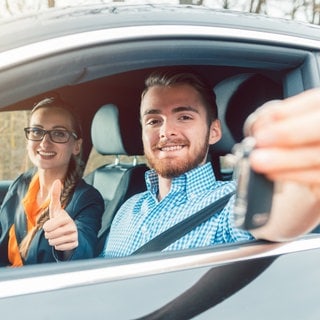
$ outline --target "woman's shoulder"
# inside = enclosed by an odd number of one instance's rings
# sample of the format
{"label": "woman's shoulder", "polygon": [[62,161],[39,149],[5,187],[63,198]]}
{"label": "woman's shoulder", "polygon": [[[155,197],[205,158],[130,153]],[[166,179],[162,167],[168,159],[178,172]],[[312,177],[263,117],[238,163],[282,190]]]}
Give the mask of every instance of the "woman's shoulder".
{"label": "woman's shoulder", "polygon": [[75,189],[75,193],[90,195],[101,198],[103,201],[102,196],[98,190],[93,186],[87,183],[84,179],[80,179]]}
{"label": "woman's shoulder", "polygon": [[87,183],[82,179],[80,179],[75,188],[72,197],[70,198],[67,206],[70,211],[69,214],[74,210],[77,210],[82,207],[85,207],[93,205],[103,209],[104,207],[104,201],[100,193],[94,187]]}
{"label": "woman's shoulder", "polygon": [[36,171],[37,170],[33,168],[21,174],[11,183],[9,190],[23,189],[28,187],[31,180]]}

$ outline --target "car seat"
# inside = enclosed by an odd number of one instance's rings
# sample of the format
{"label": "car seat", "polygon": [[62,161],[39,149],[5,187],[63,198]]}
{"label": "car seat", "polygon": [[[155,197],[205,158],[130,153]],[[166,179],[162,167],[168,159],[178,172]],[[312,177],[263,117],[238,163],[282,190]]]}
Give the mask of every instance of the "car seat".
{"label": "car seat", "polygon": [[213,165],[216,178],[220,180],[226,180],[230,179],[230,174],[223,174],[220,165],[220,157],[232,152],[233,146],[244,138],[243,133],[243,126],[246,119],[251,113],[264,103],[268,101],[283,98],[282,85],[268,77],[257,73],[244,73],[226,78],[217,84],[214,89],[216,96],[216,100],[218,108],[219,118],[221,122],[222,132],[222,137],[220,141],[209,148],[209,157]]}
{"label": "car seat", "polygon": [[[120,129],[119,112],[117,107],[112,104],[108,104],[101,107],[96,113],[92,122],[91,131],[92,143],[97,152],[102,155],[115,155],[115,162],[103,165],[93,171],[84,177],[85,181],[95,187],[101,194],[104,200],[105,206],[105,210],[103,214],[101,228],[98,234],[99,239],[96,254],[99,254],[102,250],[112,221],[117,211],[123,202],[133,195],[146,190],[144,174],[148,168],[145,164],[138,164],[134,156],[132,163],[121,163],[119,156],[124,155],[137,156],[137,154],[132,154],[132,151],[127,151],[124,147]],[[137,148],[132,148],[133,141],[131,141],[131,149],[137,150]]]}

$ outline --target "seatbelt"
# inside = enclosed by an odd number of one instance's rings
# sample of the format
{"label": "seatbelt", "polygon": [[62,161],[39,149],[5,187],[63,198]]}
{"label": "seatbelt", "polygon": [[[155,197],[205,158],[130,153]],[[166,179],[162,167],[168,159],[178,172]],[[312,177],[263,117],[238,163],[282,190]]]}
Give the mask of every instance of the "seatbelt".
{"label": "seatbelt", "polygon": [[233,191],[197,212],[173,226],[168,229],[149,241],[132,253],[132,255],[143,253],[158,251],[161,251],[191,231],[202,223],[206,221],[216,213],[223,209],[228,202],[231,197],[236,191]]}

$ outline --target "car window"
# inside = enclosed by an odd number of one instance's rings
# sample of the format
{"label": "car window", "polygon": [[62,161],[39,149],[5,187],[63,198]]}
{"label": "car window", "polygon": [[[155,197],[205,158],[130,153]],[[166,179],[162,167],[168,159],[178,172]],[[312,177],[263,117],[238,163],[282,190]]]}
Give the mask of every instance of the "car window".
{"label": "car window", "polygon": [[[23,129],[28,123],[30,111],[26,110],[21,110],[17,111],[7,111],[1,112],[0,123],[1,132],[0,139],[0,143],[2,150],[0,154],[0,180],[14,180],[18,175],[32,167],[32,164],[29,159],[26,152],[25,143],[26,143]],[[84,176],[88,174],[100,166],[108,164],[112,164],[119,160],[120,162],[126,164],[137,163],[146,163],[144,156],[128,156],[122,155],[118,157],[115,155],[102,155],[97,152],[93,146],[90,153],[85,167]],[[222,169],[226,170],[229,175],[232,169],[229,164],[225,159],[225,157],[220,157]]]}
{"label": "car window", "polygon": [[122,155],[118,157],[117,155],[102,155],[98,153],[94,147],[93,146],[90,153],[85,167],[84,176],[85,176],[99,167],[103,165],[114,164],[118,161],[121,163],[125,164],[140,163],[145,163],[145,158],[142,156],[130,156]]}
{"label": "car window", "polygon": [[[5,111],[1,112],[0,123],[1,132],[0,137],[0,143],[2,150],[0,154],[0,180],[13,180],[20,174],[32,167],[32,163],[30,161],[26,151],[26,142],[23,128],[27,126],[30,113],[28,110],[19,110],[17,111]],[[85,168],[84,175],[103,165],[115,163],[116,159],[116,155],[112,155],[104,156],[100,154],[93,148],[92,148]],[[144,157],[120,156],[119,159],[121,163],[133,163],[135,160],[138,163],[145,163]]]}
{"label": "car window", "polygon": [[5,112],[1,112],[0,123],[1,132],[0,137],[1,152],[0,155],[0,176],[1,180],[13,180],[21,173],[27,170],[32,165],[27,155],[25,145],[26,144],[23,128],[28,124],[29,111],[7,111]]}
{"label": "car window", "polygon": [[[84,173],[84,177],[90,173],[101,166],[110,164],[114,164],[118,161],[123,164],[137,164],[146,163],[146,160],[144,156],[129,156],[123,155],[119,156],[115,155],[102,155],[98,153],[93,146],[89,155],[85,168]],[[228,155],[224,156],[219,156],[220,164],[223,175],[227,177],[226,179],[230,179],[233,171],[233,166]]]}

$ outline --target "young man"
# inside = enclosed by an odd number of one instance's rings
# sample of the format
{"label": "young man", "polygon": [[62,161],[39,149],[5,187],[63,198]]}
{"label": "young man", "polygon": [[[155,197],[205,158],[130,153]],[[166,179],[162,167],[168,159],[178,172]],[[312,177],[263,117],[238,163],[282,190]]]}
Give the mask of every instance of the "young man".
{"label": "young man", "polygon": [[[198,76],[188,73],[166,74],[154,73],[146,81],[146,88],[142,94],[140,113],[142,128],[142,136],[145,154],[150,170],[146,176],[147,191],[132,197],[121,207],[114,220],[103,253],[104,257],[117,257],[129,255],[159,234],[213,202],[219,199],[235,189],[235,182],[216,181],[211,164],[206,162],[209,145],[216,143],[221,137],[221,127],[218,119],[214,93]],[[299,219],[304,220],[301,212],[306,211],[310,215],[320,207],[319,201],[303,186],[290,182],[282,185],[275,195],[270,221],[265,226],[250,232],[234,228],[233,217],[234,196],[232,197],[224,208],[209,219],[169,246],[164,250],[176,250],[260,238],[272,240],[286,240],[303,232],[309,231],[320,221],[316,217],[301,229]],[[260,124],[265,122],[268,113],[260,111],[247,126],[252,134],[257,140],[257,145],[265,146],[266,140],[263,136]],[[261,154],[255,153],[252,162],[257,169],[268,174],[276,181],[278,172],[266,170],[263,165],[259,167],[259,159],[263,161]],[[297,208],[297,220],[292,216],[291,204]],[[299,210],[302,203],[308,203],[303,210]],[[284,218],[283,210],[288,210]]]}

